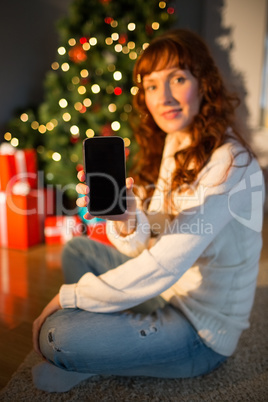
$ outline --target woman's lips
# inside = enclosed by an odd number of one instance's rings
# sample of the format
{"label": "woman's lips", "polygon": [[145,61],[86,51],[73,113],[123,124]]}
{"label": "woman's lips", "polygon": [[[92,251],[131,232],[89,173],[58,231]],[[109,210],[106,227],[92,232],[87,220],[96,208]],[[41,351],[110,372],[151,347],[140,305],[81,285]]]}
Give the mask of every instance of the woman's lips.
{"label": "woman's lips", "polygon": [[182,109],[173,109],[162,113],[162,117],[166,119],[166,120],[170,120],[175,118],[181,113]]}

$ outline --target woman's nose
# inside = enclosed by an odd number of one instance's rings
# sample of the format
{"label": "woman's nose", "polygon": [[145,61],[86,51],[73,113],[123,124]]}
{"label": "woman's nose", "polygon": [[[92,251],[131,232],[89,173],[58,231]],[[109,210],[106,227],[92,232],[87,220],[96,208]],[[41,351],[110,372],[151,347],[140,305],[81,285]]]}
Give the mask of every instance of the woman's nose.
{"label": "woman's nose", "polygon": [[168,84],[164,84],[161,90],[161,92],[159,97],[159,101],[164,105],[172,103],[173,97],[171,89],[169,85]]}

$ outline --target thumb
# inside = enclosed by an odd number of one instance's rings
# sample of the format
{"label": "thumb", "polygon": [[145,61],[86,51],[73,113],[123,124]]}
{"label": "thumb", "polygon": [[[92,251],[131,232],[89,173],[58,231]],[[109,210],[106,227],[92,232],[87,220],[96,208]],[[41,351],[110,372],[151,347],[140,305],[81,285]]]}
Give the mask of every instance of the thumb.
{"label": "thumb", "polygon": [[133,188],[134,183],[134,179],[132,177],[128,177],[126,180],[126,186],[127,190],[132,190]]}

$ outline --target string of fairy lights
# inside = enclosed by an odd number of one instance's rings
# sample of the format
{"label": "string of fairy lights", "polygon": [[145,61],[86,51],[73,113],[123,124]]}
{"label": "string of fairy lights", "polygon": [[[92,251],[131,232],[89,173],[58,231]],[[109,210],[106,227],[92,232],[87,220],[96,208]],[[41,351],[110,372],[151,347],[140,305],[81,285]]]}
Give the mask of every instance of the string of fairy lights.
{"label": "string of fairy lights", "polygon": [[[99,94],[102,90],[99,84],[95,83],[89,86],[89,79],[90,73],[86,68],[82,68],[78,75],[73,76],[71,80],[72,90],[76,90],[82,99],[70,106],[67,99],[63,97],[58,100],[58,105],[61,111],[60,115],[63,122],[70,123],[70,135],[73,140],[80,138],[80,129],[78,124],[72,124],[72,107],[76,112],[85,113],[92,107],[93,103],[89,96],[90,91],[94,94]],[[66,61],[66,55],[72,63],[80,64],[88,58],[87,53],[99,44],[97,37],[80,37],[78,40],[72,37],[68,41],[68,47],[60,46],[57,50],[59,57],[59,61],[54,61],[51,65],[52,70],[56,71],[60,69],[63,73],[67,73],[71,67],[70,62]],[[136,60],[140,52],[146,48],[149,44],[145,42],[139,49],[134,41],[128,40],[128,36],[127,32],[135,31],[137,25],[133,22],[128,22],[126,34],[120,34],[116,31],[120,23],[111,17],[106,17],[103,22],[109,25],[116,30],[110,35],[104,39],[108,51],[111,46],[116,53],[122,53],[126,55],[132,60]],[[53,118],[45,124],[41,123],[34,119],[34,115],[25,112],[20,115],[21,122],[29,124],[32,129],[43,135],[54,130],[60,122],[59,117]],[[108,95],[113,94],[119,97],[122,93],[122,89],[119,82],[123,79],[123,73],[117,69],[110,52],[108,52],[108,58],[112,59],[107,64],[107,71],[112,74],[114,84],[106,86],[105,90]],[[168,7],[166,1],[160,1],[158,5],[162,12],[159,17],[165,22],[174,11],[174,7]],[[40,153],[46,152],[48,157],[56,162],[61,160],[61,153],[50,150],[45,150],[43,146],[39,146],[36,151]],[[14,147],[19,147],[19,139],[12,135],[11,132],[6,132],[3,137]],[[125,104],[123,113],[120,114],[120,121],[126,121],[133,107],[129,104]],[[117,120],[113,120],[110,125],[111,132],[116,132],[120,130],[122,124]],[[111,115],[117,111],[117,107],[116,103],[110,103],[107,107]],[[160,27],[160,21],[153,21],[150,28],[156,32]],[[86,137],[92,137],[96,134],[92,128],[88,128],[85,133]],[[131,86],[130,91],[131,95],[135,95],[139,89],[135,86]],[[125,146],[129,147],[131,143],[130,138],[124,138]],[[95,71],[96,76],[103,74],[103,70],[100,68]],[[71,162],[76,162],[77,155],[70,155]],[[61,57],[65,60],[60,61]]]}

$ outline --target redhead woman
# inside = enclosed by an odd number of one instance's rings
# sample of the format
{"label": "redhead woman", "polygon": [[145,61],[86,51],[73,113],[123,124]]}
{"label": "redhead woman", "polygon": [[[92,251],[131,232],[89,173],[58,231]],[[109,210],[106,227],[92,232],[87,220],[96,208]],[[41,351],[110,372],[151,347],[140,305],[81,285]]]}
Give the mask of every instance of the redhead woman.
{"label": "redhead woman", "polygon": [[[197,35],[189,31],[180,29],[168,32],[154,40],[138,58],[134,71],[134,80],[139,90],[132,100],[136,111],[133,127],[139,149],[136,166],[126,182],[128,200],[126,214],[107,218],[107,234],[114,247],[107,246],[83,237],[75,238],[64,247],[62,263],[65,280],[58,293],[34,322],[33,331],[34,348],[47,360],[35,368],[33,373],[36,386],[47,391],[66,391],[84,379],[94,375],[142,376],[174,378],[182,378],[204,375],[218,368],[235,351],[242,331],[248,328],[250,314],[254,299],[261,247],[262,209],[264,194],[262,174],[256,158],[235,126],[235,110],[239,100],[228,93],[207,47]],[[87,206],[90,197],[89,188],[84,184],[85,174],[80,171],[77,191],[85,196],[78,199],[78,206]]]}

